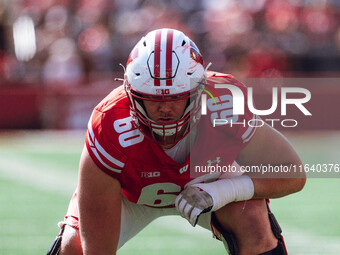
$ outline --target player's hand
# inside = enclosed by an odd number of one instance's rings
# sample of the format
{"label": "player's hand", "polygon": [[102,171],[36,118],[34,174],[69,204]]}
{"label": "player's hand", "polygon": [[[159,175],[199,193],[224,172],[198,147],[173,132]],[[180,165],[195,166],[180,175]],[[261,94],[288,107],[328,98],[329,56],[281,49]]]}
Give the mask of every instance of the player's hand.
{"label": "player's hand", "polygon": [[213,206],[213,200],[211,196],[206,192],[198,187],[192,186],[187,186],[177,197],[175,201],[175,205],[177,209],[182,217],[187,219],[192,226],[196,226],[199,216],[203,213],[209,212]]}

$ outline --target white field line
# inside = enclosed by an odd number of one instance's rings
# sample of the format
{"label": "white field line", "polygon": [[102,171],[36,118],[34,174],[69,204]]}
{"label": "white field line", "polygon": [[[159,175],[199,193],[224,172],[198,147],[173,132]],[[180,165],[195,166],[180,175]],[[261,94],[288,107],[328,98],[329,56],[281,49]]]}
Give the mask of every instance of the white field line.
{"label": "white field line", "polygon": [[0,162],[0,176],[9,179],[20,182],[21,183],[39,189],[43,191],[51,192],[55,192],[66,196],[71,197],[76,187],[77,183],[77,173],[78,169],[74,169],[74,172],[69,171],[67,172],[57,168],[56,166],[50,165],[45,164],[30,160],[23,157],[17,156],[15,157],[1,157]]}
{"label": "white field line", "polygon": [[[55,167],[50,166],[20,157],[15,159],[11,158],[1,158],[0,163],[0,176],[9,179],[28,185],[40,190],[50,192],[55,192],[70,197],[76,187],[77,179],[77,169],[72,173],[61,171]],[[290,254],[320,254],[337,255],[340,251],[340,237],[337,238],[318,236],[312,233],[291,227],[291,226],[283,228],[284,236]],[[179,219],[175,216],[168,216],[151,223],[154,228],[163,229],[165,234],[169,230],[174,230],[199,240],[212,237],[210,232],[200,227],[193,228],[183,219]],[[160,236],[155,238],[165,239]],[[128,242],[123,248],[127,248]]]}

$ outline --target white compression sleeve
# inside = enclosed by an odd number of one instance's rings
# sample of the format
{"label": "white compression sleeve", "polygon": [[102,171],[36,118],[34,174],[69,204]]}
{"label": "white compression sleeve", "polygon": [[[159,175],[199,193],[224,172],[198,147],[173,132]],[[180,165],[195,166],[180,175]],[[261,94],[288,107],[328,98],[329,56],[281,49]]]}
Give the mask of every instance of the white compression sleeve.
{"label": "white compression sleeve", "polygon": [[216,211],[225,205],[232,202],[248,200],[252,198],[254,194],[254,186],[253,182],[250,177],[246,175],[238,176],[237,177],[221,179],[210,183],[202,183],[192,185],[198,187],[208,193],[212,198],[214,202],[213,206],[212,211]]}

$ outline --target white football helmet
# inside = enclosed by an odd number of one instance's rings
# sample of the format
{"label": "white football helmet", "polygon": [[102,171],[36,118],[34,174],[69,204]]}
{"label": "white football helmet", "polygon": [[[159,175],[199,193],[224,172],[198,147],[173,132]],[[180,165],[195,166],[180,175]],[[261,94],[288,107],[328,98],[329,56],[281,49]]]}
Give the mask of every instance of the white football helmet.
{"label": "white football helmet", "polygon": [[[191,129],[196,125],[200,117],[200,97],[206,82],[206,76],[202,57],[197,47],[192,40],[187,37],[184,33],[174,29],[159,29],[149,33],[138,42],[131,52],[127,62],[124,80],[125,89],[129,98],[132,118],[137,126],[145,136],[163,144],[172,144],[177,142],[188,134]],[[187,98],[188,102],[183,115],[179,120],[171,122],[156,122],[148,117],[143,101],[145,98],[152,101],[172,101]],[[179,132],[182,128],[186,129]]]}

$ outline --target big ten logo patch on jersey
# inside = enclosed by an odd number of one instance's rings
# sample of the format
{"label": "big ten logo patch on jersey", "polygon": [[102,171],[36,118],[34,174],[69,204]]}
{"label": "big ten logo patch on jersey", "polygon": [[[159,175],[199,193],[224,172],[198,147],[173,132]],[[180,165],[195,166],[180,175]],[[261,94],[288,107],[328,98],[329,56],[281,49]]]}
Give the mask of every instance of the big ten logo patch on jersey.
{"label": "big ten logo patch on jersey", "polygon": [[116,120],[113,124],[115,131],[119,134],[119,138],[118,139],[121,146],[125,148],[126,147],[142,142],[144,138],[144,136],[140,131],[140,130],[134,127],[132,118],[130,115],[129,117],[121,119]]}
{"label": "big ten logo patch on jersey", "polygon": [[141,177],[144,178],[160,177],[160,173],[159,171],[155,171],[153,172],[141,172]]}

